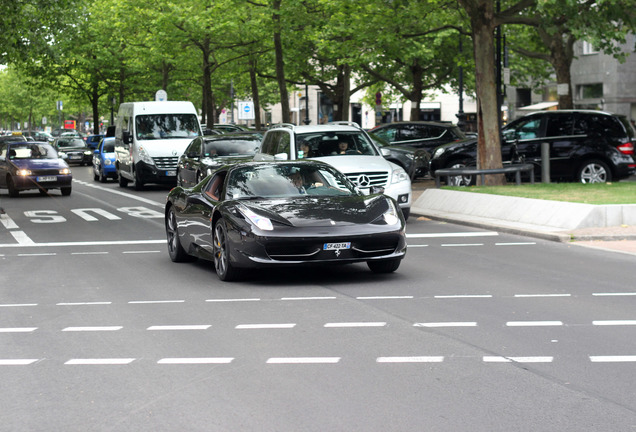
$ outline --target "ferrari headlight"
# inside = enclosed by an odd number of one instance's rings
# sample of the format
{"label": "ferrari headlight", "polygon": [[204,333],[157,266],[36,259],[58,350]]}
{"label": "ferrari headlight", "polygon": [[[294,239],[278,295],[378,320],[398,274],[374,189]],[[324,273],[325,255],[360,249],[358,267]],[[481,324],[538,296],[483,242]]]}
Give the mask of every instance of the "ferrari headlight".
{"label": "ferrari headlight", "polygon": [[272,231],[273,227],[272,223],[270,219],[259,215],[254,212],[248,208],[241,205],[237,207],[239,211],[245,217],[253,224],[257,227],[262,230],[268,231]]}
{"label": "ferrari headlight", "polygon": [[25,169],[21,169],[17,171],[17,175],[22,176],[28,176],[32,175],[32,172],[29,170]]}
{"label": "ferrari headlight", "polygon": [[391,200],[389,203],[389,209],[383,214],[383,218],[387,225],[395,225],[399,223],[400,219],[395,206]]}
{"label": "ferrari headlight", "polygon": [[445,151],[445,147],[438,147],[434,152],[432,158],[437,158],[441,156]]}
{"label": "ferrari headlight", "polygon": [[395,184],[404,181],[408,181],[409,177],[405,171],[401,168],[397,168],[393,170],[391,182]]}

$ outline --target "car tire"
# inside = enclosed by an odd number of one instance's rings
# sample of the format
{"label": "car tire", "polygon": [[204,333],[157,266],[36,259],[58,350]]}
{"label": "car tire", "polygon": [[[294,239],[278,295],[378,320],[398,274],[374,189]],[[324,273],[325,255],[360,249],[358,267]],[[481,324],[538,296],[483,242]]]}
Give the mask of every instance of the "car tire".
{"label": "car tire", "polygon": [[12,177],[10,175],[8,176],[7,177],[7,186],[8,192],[10,197],[18,197],[19,193],[19,191],[15,186],[15,184]]}
{"label": "car tire", "polygon": [[231,281],[236,279],[237,275],[237,269],[233,267],[230,261],[230,247],[227,235],[227,229],[225,221],[223,219],[219,219],[214,226],[213,254],[214,256],[214,265],[218,278],[223,281]]}
{"label": "car tire", "polygon": [[401,208],[402,213],[405,220],[405,221],[408,220],[408,219],[410,215],[410,208]]}
{"label": "car tire", "polygon": [[117,170],[118,179],[118,183],[121,188],[126,187],[128,184],[128,180],[122,176],[122,174],[118,171]]}
{"label": "car tire", "polygon": [[100,167],[98,177],[99,182],[104,183],[106,183],[107,179],[107,178],[104,174],[102,169]]}
{"label": "car tire", "polygon": [[62,187],[61,190],[61,194],[64,196],[70,196],[72,191],[72,187]]}
{"label": "car tire", "polygon": [[135,180],[134,185],[135,190],[140,191],[144,190],[144,184],[139,175],[137,170],[135,170],[134,176]]}
{"label": "car tire", "polygon": [[97,181],[99,180],[99,174],[97,170],[95,169],[95,165],[93,170],[94,176],[94,180]]}
{"label": "car tire", "polygon": [[[452,176],[448,177],[448,186],[469,186],[475,183],[474,177],[469,175],[462,176]],[[470,165],[465,161],[455,161],[448,164],[447,168],[464,168]]]}
{"label": "car tire", "polygon": [[582,183],[604,183],[612,181],[612,173],[609,167],[605,162],[598,160],[588,160],[583,163],[577,174],[577,180]]}
{"label": "car tire", "polygon": [[400,257],[395,259],[379,260],[366,261],[370,270],[374,273],[391,273],[395,271],[399,268],[401,261]]}
{"label": "car tire", "polygon": [[185,250],[181,244],[179,237],[175,211],[172,206],[169,210],[165,220],[165,226],[167,238],[168,252],[170,257],[173,262],[186,262],[194,260]]}

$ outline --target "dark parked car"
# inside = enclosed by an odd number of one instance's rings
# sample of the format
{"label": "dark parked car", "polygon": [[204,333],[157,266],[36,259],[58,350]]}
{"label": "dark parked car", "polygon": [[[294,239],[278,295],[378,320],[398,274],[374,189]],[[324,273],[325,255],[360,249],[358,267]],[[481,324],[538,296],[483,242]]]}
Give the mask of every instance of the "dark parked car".
{"label": "dark parked car", "polygon": [[177,184],[186,187],[192,187],[218,167],[228,164],[251,160],[259,147],[263,136],[259,133],[230,133],[222,135],[198,137],[191,142],[179,159],[177,170]]}
{"label": "dark parked car", "polygon": [[[551,181],[575,181],[585,183],[607,182],[628,177],[636,170],[636,164],[633,158],[636,133],[626,117],[599,111],[585,110],[540,111],[520,118],[503,127],[501,147],[503,164],[523,162],[535,164],[535,175],[540,176],[541,170],[541,151],[542,143],[549,143]],[[442,168],[474,166],[476,161],[477,140],[469,140],[438,147],[433,153],[431,161],[431,172]],[[456,177],[460,185],[474,180],[470,177]]]}
{"label": "dark parked car", "polygon": [[388,150],[389,154],[384,156],[384,158],[402,167],[407,173],[412,181],[418,177],[422,177],[428,174],[430,162],[430,153],[423,149],[418,149],[408,146],[391,145],[386,141],[373,132],[368,133],[379,148]]}
{"label": "dark parked car", "polygon": [[11,197],[17,197],[22,190],[38,189],[43,195],[50,189],[60,189],[62,194],[66,196],[71,194],[72,174],[67,163],[60,158],[52,146],[44,142],[9,141],[0,143],[0,188],[7,188]]}
{"label": "dark parked car", "polygon": [[416,121],[409,122],[400,122],[385,124],[377,126],[369,131],[377,135],[392,145],[406,145],[411,147],[424,149],[431,153],[437,146],[466,138],[464,134],[457,125],[451,123]]}
{"label": "dark parked car", "polygon": [[115,151],[115,137],[106,137],[101,140],[97,148],[93,153],[93,164],[94,180],[97,180],[101,182],[106,182],[108,178],[117,179],[118,177],[115,165],[116,158]]}
{"label": "dark parked car", "polygon": [[72,164],[73,163],[81,165],[88,165],[92,163],[93,152],[82,138],[61,136],[56,138],[53,145],[58,152],[60,157],[67,161],[67,163]]}
{"label": "dark parked car", "polygon": [[278,267],[317,264],[338,265],[365,261],[372,272],[389,273],[397,270],[406,252],[405,221],[395,200],[383,194],[364,195],[341,173],[326,163],[308,160],[297,160],[286,162],[247,162],[222,167],[193,188],[175,187],[168,196],[165,211],[165,224],[170,258],[175,262],[186,261],[193,257],[213,261],[218,277],[222,280],[231,280],[237,277],[241,268],[262,267]]}

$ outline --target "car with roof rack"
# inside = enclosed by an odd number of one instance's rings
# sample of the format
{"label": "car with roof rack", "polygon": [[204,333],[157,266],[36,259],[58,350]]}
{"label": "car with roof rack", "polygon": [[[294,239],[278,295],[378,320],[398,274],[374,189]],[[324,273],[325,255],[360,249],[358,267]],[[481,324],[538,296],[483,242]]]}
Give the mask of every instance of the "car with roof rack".
{"label": "car with roof rack", "polygon": [[328,163],[341,172],[365,194],[372,194],[382,192],[394,199],[401,209],[405,219],[409,217],[412,200],[411,182],[408,174],[403,168],[385,159],[389,155],[388,150],[378,148],[368,134],[355,123],[338,122],[334,124],[298,126],[284,123],[272,126],[265,134],[261,145],[254,158],[255,161],[275,161],[294,160],[310,158]]}

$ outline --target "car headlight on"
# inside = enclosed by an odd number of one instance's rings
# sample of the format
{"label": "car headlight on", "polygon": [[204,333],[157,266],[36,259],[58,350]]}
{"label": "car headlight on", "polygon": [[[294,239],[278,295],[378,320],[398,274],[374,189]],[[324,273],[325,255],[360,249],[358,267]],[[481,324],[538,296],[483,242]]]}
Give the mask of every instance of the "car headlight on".
{"label": "car headlight on", "polygon": [[138,153],[140,160],[150,165],[154,165],[154,161],[149,155],[145,149],[141,146]]}
{"label": "car headlight on", "polygon": [[389,209],[383,214],[383,218],[387,225],[395,225],[399,223],[400,219],[398,213],[397,214],[398,210],[391,200],[389,203]]}
{"label": "car headlight on", "polygon": [[254,212],[248,208],[240,204],[237,208],[241,214],[253,224],[257,227],[262,230],[268,231],[272,231],[273,227],[272,223],[270,219],[259,215]]}
{"label": "car headlight on", "polygon": [[391,182],[395,184],[404,181],[408,181],[409,177],[405,171],[401,168],[398,168],[393,170]]}
{"label": "car headlight on", "polygon": [[68,168],[63,168],[59,170],[59,174],[62,175],[67,175],[71,173],[71,170]]}
{"label": "car headlight on", "polygon": [[60,151],[59,153],[58,151],[58,156],[63,159],[67,159],[67,154],[64,152]]}
{"label": "car headlight on", "polygon": [[439,157],[445,152],[445,148],[443,147],[438,147],[434,152],[432,157],[434,158],[438,158]]}
{"label": "car headlight on", "polygon": [[21,169],[16,172],[16,174],[19,176],[28,176],[32,175],[32,172],[29,170],[25,169]]}
{"label": "car headlight on", "polygon": [[85,150],[84,153],[84,155],[92,155],[92,151],[88,150]]}

